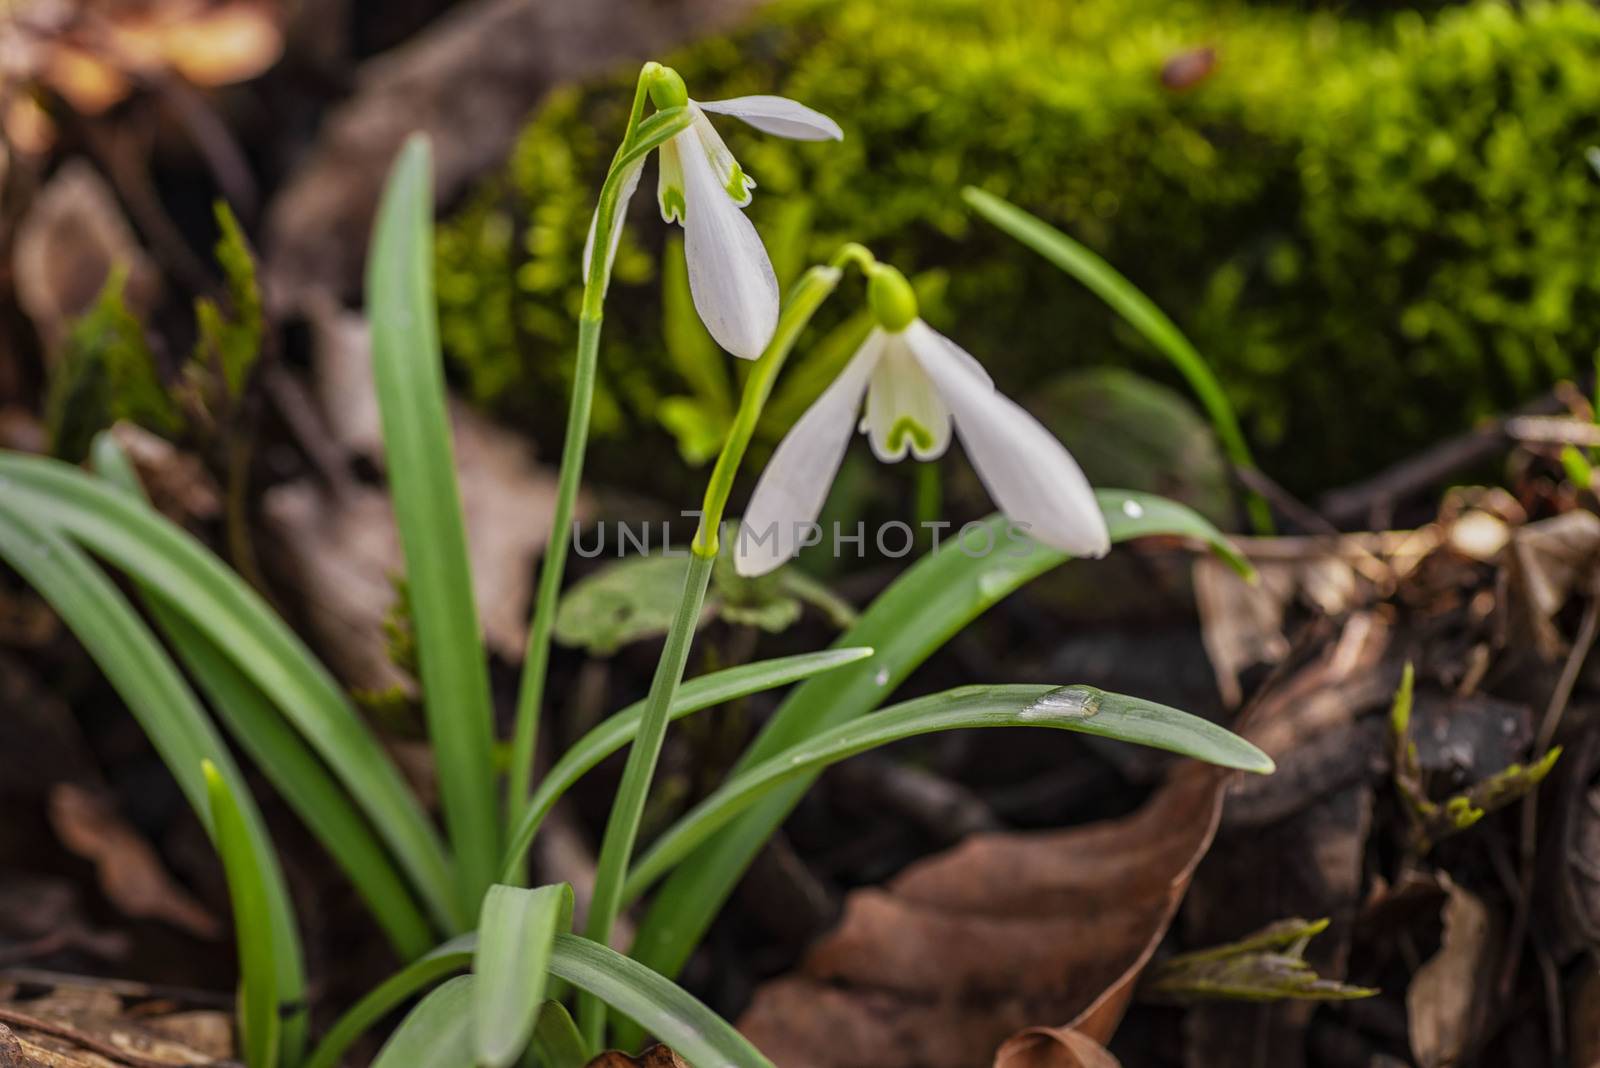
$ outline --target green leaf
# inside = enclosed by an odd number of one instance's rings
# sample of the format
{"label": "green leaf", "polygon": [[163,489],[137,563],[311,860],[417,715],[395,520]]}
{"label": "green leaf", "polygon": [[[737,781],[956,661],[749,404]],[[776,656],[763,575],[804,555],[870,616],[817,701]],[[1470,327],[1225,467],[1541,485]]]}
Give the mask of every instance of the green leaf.
{"label": "green leaf", "polygon": [[473,910],[492,881],[499,852],[499,829],[492,764],[493,723],[487,666],[475,603],[447,412],[433,288],[431,158],[425,137],[411,137],[394,164],[379,209],[367,270],[367,307],[372,329],[373,367],[395,514],[404,555],[430,734],[445,821],[454,850],[458,895],[464,908]]}
{"label": "green leaf", "polygon": [[661,425],[673,435],[677,443],[680,456],[689,467],[700,468],[717,455],[731,425],[731,418],[706,401],[691,396],[669,396],[660,400],[656,407],[657,418]]}
{"label": "green leaf", "polygon": [[177,431],[183,423],[179,412],[160,378],[142,326],[128,309],[123,297],[127,273],[120,269],[112,271],[94,305],[72,324],[63,351],[51,366],[44,417],[50,453],[72,461],[85,457],[93,435],[122,418],[167,435]]}
{"label": "green leaf", "polygon": [[261,356],[264,328],[264,318],[254,258],[237,219],[225,201],[217,200],[213,207],[220,235],[214,249],[216,258],[223,271],[229,306],[226,310],[214,300],[203,297],[196,300],[195,311],[198,337],[193,358],[198,367],[218,367],[230,401],[236,401],[242,396],[250,373]]}
{"label": "green leaf", "polygon": [[[346,873],[401,956],[409,959],[427,951],[435,939],[429,925],[414,903],[405,883],[365,820],[299,736],[266,697],[201,631],[142,584],[140,588],[148,613],[234,737]],[[92,451],[95,470],[134,499],[145,501],[136,472],[109,431],[96,437]]]}
{"label": "green leaf", "polygon": [[[962,192],[967,203],[984,218],[1082,283],[1155,346],[1184,377],[1206,410],[1230,459],[1242,468],[1256,467],[1230,401],[1202,355],[1156,304],[1102,258],[1077,241],[1029,213],[984,190],[969,187]],[[1268,534],[1272,531],[1270,509],[1258,494],[1247,497],[1257,533]]]}
{"label": "green leaf", "polygon": [[528,1043],[535,1028],[545,990],[552,943],[556,934],[570,930],[574,898],[570,886],[559,884],[530,890],[504,885],[493,885],[485,896],[478,929],[479,938],[473,968],[477,981],[473,1003],[476,1064],[490,1068],[502,1068],[516,1060]]}
{"label": "green leaf", "polygon": [[[551,946],[550,973],[595,996],[659,1038],[696,1068],[771,1068],[771,1064],[727,1023],[687,992],[637,962],[597,943],[569,934],[557,934]],[[343,1016],[306,1063],[304,1068],[336,1068],[352,1041],[397,1006],[446,974],[466,968],[472,962],[478,939],[474,932],[451,940],[388,979]],[[462,1059],[448,1063],[454,1068],[471,1064],[470,1028],[472,1017],[469,992],[451,998],[451,1006],[463,1029],[460,1046],[452,1045]],[[382,1062],[417,1012],[413,1013],[387,1044],[373,1068],[414,1068],[412,1061]],[[441,1020],[416,1033],[418,1041],[445,1028]]]}
{"label": "green leaf", "polygon": [[665,633],[675,613],[688,561],[686,551],[680,555],[631,556],[612,562],[571,586],[560,601],[555,624],[555,637],[562,645],[585,648],[592,656],[608,655],[625,644]]}
{"label": "green leaf", "polygon": [[1322,978],[1302,958],[1310,940],[1329,926],[1329,920],[1282,919],[1237,942],[1173,957],[1153,968],[1144,983],[1146,994],[1183,1003],[1210,1000],[1264,1002],[1284,1000],[1350,1000],[1374,996],[1381,991]]}
{"label": "green leaf", "polygon": [[[994,551],[982,557],[968,557],[950,540],[908,569],[862,613],[858,624],[838,639],[837,646],[868,646],[877,650],[870,659],[805,683],[781,706],[735,768],[739,773],[829,728],[860,717],[879,705],[916,667],[985,610],[1035,577],[1064,562],[1066,557],[1011,534],[1003,516],[993,516],[985,524],[994,539]],[[635,938],[632,954],[666,976],[676,974],[753,857],[810,786],[810,777],[781,786],[680,867],[656,894]],[[1096,493],[1113,543],[1151,535],[1174,535],[1200,540],[1248,574],[1248,565],[1213,526],[1191,510],[1153,495],[1101,489]]]}
{"label": "green leaf", "polygon": [[334,772],[392,850],[439,924],[457,930],[466,923],[450,887],[449,869],[440,842],[413,795],[370,731],[365,727],[328,671],[252,589],[195,539],[118,488],[57,461],[0,451],[0,500],[54,528],[108,560],[153,592],[198,629],[277,706]]}
{"label": "green leaf", "polygon": [[547,1001],[542,1007],[533,1040],[533,1044],[538,1063],[543,1068],[586,1068],[591,1059],[578,1028],[563,1005],[555,1001]]}
{"label": "green leaf", "polygon": [[270,898],[272,894],[253,848],[249,827],[225,779],[210,760],[201,763],[208,791],[214,841],[223,864],[233,915],[240,972],[239,1012],[240,1042],[248,1068],[276,1068],[281,1032],[278,1010]]}
{"label": "green leaf", "polygon": [[[665,634],[674,616],[688,563],[687,551],[625,557],[609,563],[573,585],[561,599],[555,625],[555,638],[565,645],[584,648],[591,656],[608,656],[624,645]],[[805,603],[814,604],[841,628],[854,622],[854,610],[824,587],[789,565],[755,579],[737,575],[732,558],[735,524],[727,524],[720,542],[702,624],[715,617],[735,625],[755,626],[772,633],[782,632],[799,618]]]}
{"label": "green leaf", "polygon": [[305,1033],[303,961],[290,899],[264,824],[225,745],[173,663],[125,598],[86,554],[47,525],[50,516],[29,496],[9,487],[0,494],[0,556],[49,603],[94,659],[144,730],[213,840],[216,836],[204,766],[209,761],[223,777],[237,802],[266,892],[276,974],[275,1001],[284,1009],[281,1049],[285,1061],[297,1060]]}
{"label": "green leaf", "polygon": [[1162,749],[1226,767],[1261,773],[1271,773],[1274,763],[1253,744],[1209,721],[1161,704],[1085,686],[1006,685],[965,687],[900,704],[809,738],[732,777],[661,836],[631,870],[625,897],[632,900],[741,812],[785,783],[811,778],[824,767],[863,752],[912,737],[946,730],[994,727],[1027,727],[1064,729]]}
{"label": "green leaf", "polygon": [[460,976],[448,981],[429,994],[409,1013],[384,1045],[372,1064],[372,1068],[468,1068],[472,1063],[472,1005],[476,980],[470,976]]}
{"label": "green leaf", "polygon": [[[350,1046],[363,1034],[402,1003],[443,977],[470,966],[476,945],[476,933],[471,933],[452,939],[413,961],[373,989],[340,1016],[305,1062],[304,1068],[337,1068]],[[470,1047],[467,1060],[463,1064],[470,1064]]]}
{"label": "green leaf", "polygon": [[674,983],[631,959],[588,939],[565,934],[556,936],[550,971],[600,1000],[660,1040],[696,1068],[772,1068],[771,1063],[723,1019]]}
{"label": "green leaf", "polygon": [[[502,863],[503,879],[513,877],[551,807],[588,771],[632,740],[641,719],[645,702],[639,701],[612,715],[568,748],[543,777],[515,831]],[[783,686],[872,656],[871,648],[846,647],[758,662],[705,675],[685,682],[676,693],[669,714],[673,720],[745,696]]]}

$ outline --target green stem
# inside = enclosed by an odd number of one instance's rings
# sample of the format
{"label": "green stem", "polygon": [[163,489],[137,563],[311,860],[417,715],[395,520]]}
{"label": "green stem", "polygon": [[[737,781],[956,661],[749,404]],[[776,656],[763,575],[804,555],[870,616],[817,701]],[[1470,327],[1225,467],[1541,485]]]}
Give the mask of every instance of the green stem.
{"label": "green stem", "polygon": [[[680,602],[671,626],[609,818],[599,857],[594,889],[589,907],[586,937],[606,945],[618,913],[644,807],[703,602],[718,549],[718,530],[740,465],[777,376],[791,349],[815,312],[837,285],[843,271],[836,266],[813,266],[796,282],[782,311],[772,340],[748,377],[738,410],[709,481]],[[606,1024],[606,1004],[587,995],[579,1003],[579,1026],[591,1048],[603,1048]]]}
{"label": "green stem", "polygon": [[621,222],[618,211],[621,189],[631,168],[642,166],[644,155],[686,128],[692,117],[685,108],[669,109],[643,121],[643,113],[653,81],[662,68],[652,61],[641,70],[627,128],[601,190],[596,216],[594,242],[583,294],[573,388],[558,480],[557,503],[550,537],[542,561],[517,702],[507,797],[507,826],[515,826],[530,793],[540,708],[543,701],[555,615],[569,546],[572,522],[587,444],[605,296],[609,281],[612,232]]}
{"label": "green stem", "polygon": [[[842,274],[840,266],[812,266],[794,285],[771,342],[747,379],[739,408],[709,480],[693,545],[694,553],[715,557],[718,550],[718,534],[725,508],[741,463],[765,405],[788,353],[822,302],[832,293]],[[847,257],[847,251],[856,250],[870,258],[861,245],[846,245],[835,259],[836,264]]]}
{"label": "green stem", "polygon": [[508,826],[514,826],[530,793],[540,707],[542,703],[556,610],[569,546],[572,520],[581,477],[591,412],[601,324],[601,319],[580,319],[578,351],[551,535],[542,560],[518,700],[509,775]]}
{"label": "green stem", "polygon": [[[671,700],[681,679],[716,557],[698,552],[691,553],[682,593],[650,691],[638,733],[630,750],[615,802],[612,807],[599,856],[594,891],[589,906],[586,936],[606,945],[620,907],[626,873],[666,729]],[[587,995],[580,1000],[580,1027],[590,1048],[603,1049],[606,1011],[603,1003]]]}

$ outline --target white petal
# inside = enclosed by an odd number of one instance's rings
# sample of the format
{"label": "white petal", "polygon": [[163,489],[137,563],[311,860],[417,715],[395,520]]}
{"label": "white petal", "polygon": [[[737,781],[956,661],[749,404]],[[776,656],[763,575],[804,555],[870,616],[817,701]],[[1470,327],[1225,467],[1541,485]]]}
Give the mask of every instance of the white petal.
{"label": "white petal", "polygon": [[686,193],[685,248],[691,291],[697,311],[713,338],[728,352],[746,359],[758,359],[774,333],[779,313],[779,289],[774,270],[755,227],[722,189],[706,157],[699,152],[680,152]]}
{"label": "white petal", "polygon": [[[628,205],[638,187],[645,159],[641,157],[625,175],[620,186],[606,267],[608,279],[619,244]],[[582,263],[585,279],[589,273],[598,218],[598,205],[592,218],[583,253]]]}
{"label": "white petal", "polygon": [[[753,197],[751,191],[758,185],[753,177],[746,173],[728,148],[718,132],[696,105],[696,109],[691,131],[698,139],[702,151],[726,194],[741,207],[748,205]],[[684,152],[690,151],[685,143]]]}
{"label": "white petal", "polygon": [[849,443],[861,400],[882,351],[885,334],[874,329],[837,378],[790,429],[764,469],[747,508],[734,550],[737,573],[749,577],[768,573],[797,553],[802,530],[819,515]]}
{"label": "white petal", "polygon": [[919,318],[913,321],[904,333],[912,347],[932,345],[941,347],[977,377],[989,388],[994,388],[992,379],[979,361],[965,350],[943,335],[934,330]]}
{"label": "white petal", "polygon": [[766,133],[797,140],[843,140],[842,130],[831,118],[794,100],[774,95],[754,95],[719,101],[699,102],[702,110],[733,116]]}
{"label": "white petal", "polygon": [[684,217],[685,197],[685,188],[680,155],[680,142],[687,142],[684,146],[690,151],[699,151],[699,141],[692,133],[686,132],[662,144],[659,150],[658,202],[663,221],[669,223],[682,223]]}
{"label": "white petal", "polygon": [[951,408],[957,432],[977,472],[1001,511],[1040,543],[1080,557],[1100,557],[1109,550],[1109,535],[1093,492],[1081,470],[1062,444],[1021,407],[983,382],[967,364],[949,351],[956,346],[932,343],[940,336],[929,330],[906,333],[913,352]]}
{"label": "white petal", "polygon": [[948,447],[951,434],[950,411],[933,382],[914,357],[903,334],[887,334],[884,351],[871,380],[861,427],[868,432],[874,453],[884,462],[897,462],[910,451],[920,460],[932,460],[942,455]]}

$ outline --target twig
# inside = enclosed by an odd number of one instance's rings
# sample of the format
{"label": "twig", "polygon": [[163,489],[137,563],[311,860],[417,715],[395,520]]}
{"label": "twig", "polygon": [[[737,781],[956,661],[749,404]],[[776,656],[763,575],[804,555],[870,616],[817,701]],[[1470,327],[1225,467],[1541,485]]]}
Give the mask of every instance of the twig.
{"label": "twig", "polygon": [[1340,532],[1336,526],[1321,514],[1306,505],[1258,468],[1235,465],[1232,473],[1246,489],[1265,499],[1286,517],[1308,533],[1336,535]]}
{"label": "twig", "polygon": [[[1538,791],[1535,787],[1523,800],[1520,845],[1521,893],[1516,902],[1498,988],[1501,999],[1508,997],[1519,965],[1519,949],[1526,935],[1532,896],[1537,854]],[[1600,623],[1600,595],[1592,596],[1585,606],[1578,633],[1553,690],[1536,738],[1534,753],[1536,760],[1548,752],[1568,704],[1579,673],[1595,642]]]}
{"label": "twig", "polygon": [[[50,1035],[134,1068],[172,1068],[171,1061],[143,1055],[125,1047],[88,1033],[64,1021],[48,1019],[19,1011],[9,1006],[0,1006],[0,1022],[16,1028]],[[195,1068],[222,1068],[226,1066],[237,1066],[238,1062],[229,1060],[205,1062]]]}
{"label": "twig", "polygon": [[1551,392],[1508,416],[1498,418],[1463,435],[1446,440],[1365,480],[1323,495],[1319,503],[1319,511],[1332,523],[1342,525],[1360,522],[1401,500],[1443,481],[1457,471],[1474,465],[1494,455],[1508,440],[1507,427],[1512,419],[1523,416],[1556,414],[1565,408],[1558,394]]}

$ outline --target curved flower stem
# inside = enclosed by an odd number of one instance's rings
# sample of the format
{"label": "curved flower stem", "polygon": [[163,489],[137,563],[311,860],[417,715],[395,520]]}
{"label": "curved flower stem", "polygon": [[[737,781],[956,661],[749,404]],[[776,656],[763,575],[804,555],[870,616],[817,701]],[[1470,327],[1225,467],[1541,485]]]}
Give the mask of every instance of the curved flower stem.
{"label": "curved flower stem", "polygon": [[[717,532],[738,470],[766,400],[788,354],[817,309],[836,286],[843,272],[837,266],[814,266],[794,286],[780,316],[774,336],[746,382],[740,405],[709,481],[681,595],[610,814],[597,865],[595,884],[588,911],[587,938],[607,945],[619,909],[643,811],[668,724],[671,705],[680,682],[718,550]],[[606,1004],[586,995],[579,1001],[579,1027],[591,1048],[603,1048],[606,1023]]]}
{"label": "curved flower stem", "polygon": [[573,516],[587,444],[605,296],[611,267],[609,254],[614,229],[621,225],[617,205],[629,171],[642,165],[645,154],[687,127],[691,117],[685,108],[668,109],[644,121],[642,117],[653,81],[664,68],[651,61],[641,70],[626,132],[603,185],[597,209],[592,249],[583,295],[575,370],[550,539],[542,560],[517,703],[507,795],[507,826],[514,826],[527,801],[530,791],[539,717],[548,667],[550,643],[569,545]]}

